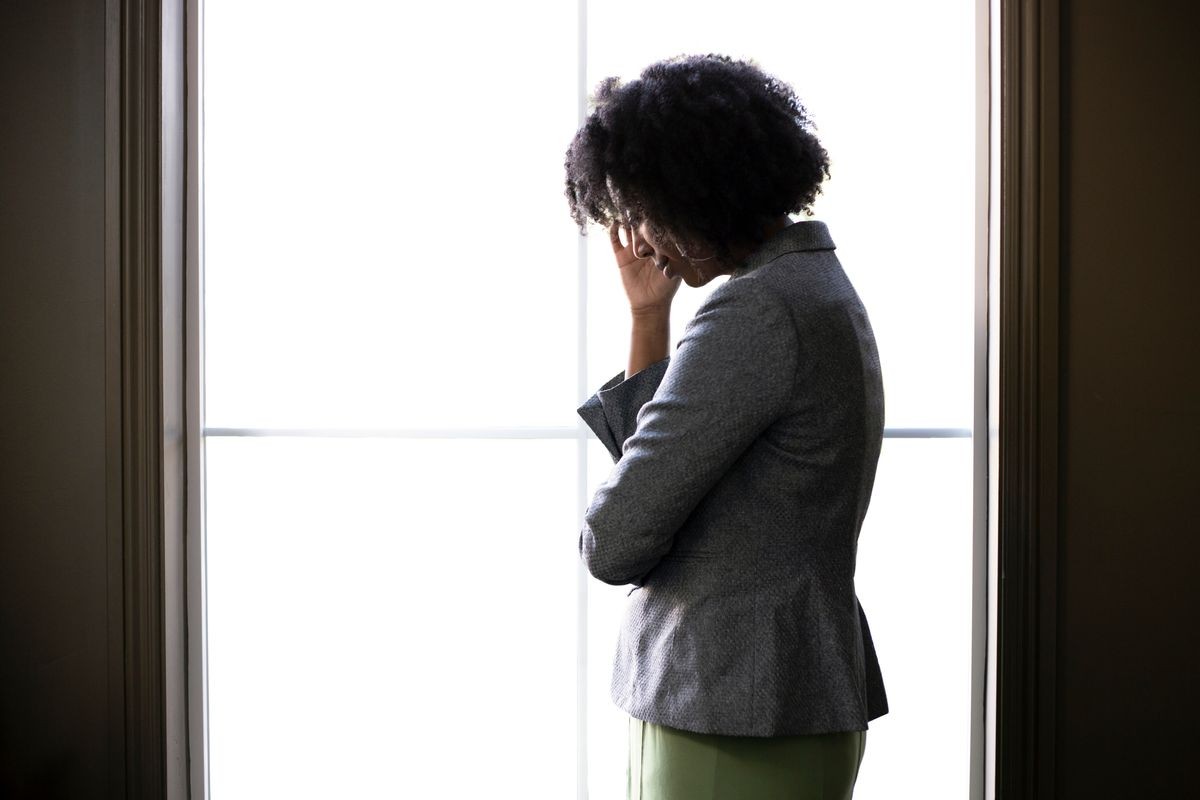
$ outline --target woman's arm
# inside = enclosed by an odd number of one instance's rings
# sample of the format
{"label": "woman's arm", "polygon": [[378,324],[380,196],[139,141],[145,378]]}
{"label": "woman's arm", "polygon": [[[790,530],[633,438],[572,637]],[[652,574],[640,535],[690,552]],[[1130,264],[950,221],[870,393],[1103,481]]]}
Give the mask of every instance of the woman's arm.
{"label": "woman's arm", "polygon": [[[787,305],[759,282],[728,280],[710,294],[684,332],[674,354],[663,360],[661,382],[635,415],[633,433],[613,437],[623,446],[614,469],[596,491],[585,512],[579,550],[591,575],[613,585],[639,583],[673,546],[675,535],[704,498],[762,433],[790,407],[800,363],[800,340]],[[619,396],[643,382],[636,379],[612,386],[615,406],[623,407]]]}
{"label": "woman's arm", "polygon": [[669,308],[663,310],[632,312],[632,327],[630,353],[626,373],[627,379],[651,364],[668,357],[669,353],[670,325],[670,313]]}

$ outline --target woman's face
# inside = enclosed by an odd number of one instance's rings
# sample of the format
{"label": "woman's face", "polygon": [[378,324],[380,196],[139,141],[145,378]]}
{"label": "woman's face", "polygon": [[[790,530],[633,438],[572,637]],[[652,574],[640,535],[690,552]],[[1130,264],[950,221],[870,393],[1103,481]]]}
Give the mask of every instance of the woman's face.
{"label": "woman's face", "polygon": [[649,257],[659,269],[665,269],[664,274],[668,277],[680,276],[684,282],[693,287],[698,287],[704,285],[723,272],[717,260],[710,258],[684,256],[675,244],[658,240],[650,230],[648,225],[644,222],[633,228],[633,241],[635,254],[641,257]]}

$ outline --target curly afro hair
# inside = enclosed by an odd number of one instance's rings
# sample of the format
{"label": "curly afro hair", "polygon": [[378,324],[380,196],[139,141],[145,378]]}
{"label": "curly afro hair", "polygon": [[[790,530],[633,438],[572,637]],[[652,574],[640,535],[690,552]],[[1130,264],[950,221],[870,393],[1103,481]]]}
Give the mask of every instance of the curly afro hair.
{"label": "curly afro hair", "polygon": [[636,225],[644,222],[659,239],[685,243],[696,252],[712,250],[725,261],[734,247],[756,242],[764,222],[787,213],[808,213],[829,171],[829,156],[812,132],[806,110],[788,85],[763,72],[756,64],[720,55],[678,55],[648,66],[637,79],[623,84],[614,76],[601,81],[591,99],[591,111],[571,143],[566,156],[566,194],[573,218],[584,234],[589,219],[607,227],[618,220]]}

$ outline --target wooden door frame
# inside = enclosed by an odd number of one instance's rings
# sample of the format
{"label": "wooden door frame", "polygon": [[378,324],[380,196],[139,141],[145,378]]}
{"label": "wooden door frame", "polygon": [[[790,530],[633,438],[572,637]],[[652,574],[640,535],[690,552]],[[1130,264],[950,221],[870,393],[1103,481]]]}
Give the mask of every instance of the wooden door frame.
{"label": "wooden door frame", "polygon": [[[162,107],[164,78],[185,94],[183,18],[192,8],[180,0],[106,0],[105,245],[106,314],[105,323],[109,609],[109,696],[112,715],[109,795],[125,797],[156,797],[188,795],[187,733],[186,570],[182,567],[186,538],[187,472],[185,376],[177,366],[185,332],[183,219],[196,211],[181,206],[185,179],[174,166],[184,127],[175,107]],[[1000,0],[1000,108],[999,445],[996,797],[1007,800],[1055,796],[1057,573],[1059,533],[1059,416],[1061,212],[1061,26],[1058,0]]]}
{"label": "wooden door frame", "polygon": [[105,391],[108,624],[109,781],[106,794],[116,798],[186,797],[186,705],[185,620],[186,579],[181,570],[184,542],[186,427],[182,349],[185,326],[184,305],[182,129],[176,100],[163,104],[164,79],[175,85],[183,78],[181,0],[105,0]]}
{"label": "wooden door frame", "polygon": [[1001,130],[999,361],[1000,386],[998,547],[999,557],[996,798],[1003,800],[1055,797],[1057,592],[1058,578],[1060,463],[1059,455],[1061,203],[1061,58],[1063,49],[1059,0],[1001,0]]}

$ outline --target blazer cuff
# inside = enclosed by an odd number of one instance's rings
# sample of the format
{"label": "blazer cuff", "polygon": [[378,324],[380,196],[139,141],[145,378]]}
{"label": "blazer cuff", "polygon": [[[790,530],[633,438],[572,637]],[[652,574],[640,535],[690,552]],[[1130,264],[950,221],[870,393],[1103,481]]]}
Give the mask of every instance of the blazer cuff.
{"label": "blazer cuff", "polygon": [[669,356],[646,367],[627,379],[623,370],[607,381],[576,410],[579,415],[605,446],[615,463],[621,458],[625,441],[635,432],[639,413],[644,404],[652,399],[664,376],[670,361]]}

